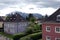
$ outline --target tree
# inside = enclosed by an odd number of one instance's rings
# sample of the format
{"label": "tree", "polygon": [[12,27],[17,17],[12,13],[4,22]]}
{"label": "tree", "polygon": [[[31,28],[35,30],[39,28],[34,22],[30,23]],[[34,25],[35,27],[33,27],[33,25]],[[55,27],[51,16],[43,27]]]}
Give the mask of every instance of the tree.
{"label": "tree", "polygon": [[30,13],[29,16],[29,18],[33,17],[33,14]]}
{"label": "tree", "polygon": [[40,25],[37,24],[39,23],[35,23],[36,19],[33,17],[29,16],[29,20],[30,22],[29,27],[28,27],[26,32],[29,34],[37,32],[39,32],[41,29]]}
{"label": "tree", "polygon": [[6,19],[7,22],[11,16],[10,14],[7,14]]}
{"label": "tree", "polygon": [[45,17],[45,21],[48,17],[48,16],[46,13]]}
{"label": "tree", "polygon": [[34,14],[29,14],[28,17],[26,17],[27,20],[31,22],[34,22],[36,20],[34,16],[32,15]]}

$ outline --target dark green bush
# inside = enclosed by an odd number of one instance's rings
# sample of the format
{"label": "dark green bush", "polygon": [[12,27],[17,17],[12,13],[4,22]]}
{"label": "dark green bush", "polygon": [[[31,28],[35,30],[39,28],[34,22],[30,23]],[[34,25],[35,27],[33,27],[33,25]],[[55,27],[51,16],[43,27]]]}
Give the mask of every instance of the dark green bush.
{"label": "dark green bush", "polygon": [[25,33],[22,33],[14,35],[13,39],[16,40],[18,40],[22,37],[27,35]]}
{"label": "dark green bush", "polygon": [[33,33],[32,28],[33,27],[28,27],[25,33],[28,34],[32,34]]}
{"label": "dark green bush", "polygon": [[42,38],[42,33],[40,32],[32,34],[22,37],[20,40],[27,40],[25,39],[33,40],[37,40]]}
{"label": "dark green bush", "polygon": [[29,37],[24,37],[19,40],[31,40],[31,38]]}
{"label": "dark green bush", "polygon": [[29,34],[40,32],[42,32],[42,26],[34,23],[31,23],[27,29],[26,28],[26,33]]}

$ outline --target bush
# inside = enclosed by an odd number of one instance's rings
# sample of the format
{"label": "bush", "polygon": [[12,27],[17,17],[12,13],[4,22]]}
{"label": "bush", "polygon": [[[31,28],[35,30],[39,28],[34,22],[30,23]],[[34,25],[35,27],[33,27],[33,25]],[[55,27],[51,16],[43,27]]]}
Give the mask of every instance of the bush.
{"label": "bush", "polygon": [[25,33],[28,34],[32,34],[33,33],[32,28],[33,27],[28,27]]}
{"label": "bush", "polygon": [[28,35],[24,33],[15,34],[13,35],[2,32],[0,32],[0,36],[1,35],[8,38],[15,40],[18,40],[22,37]]}
{"label": "bush", "polygon": [[26,29],[26,33],[29,34],[40,32],[42,31],[42,26],[34,23],[30,23],[29,27]]}
{"label": "bush", "polygon": [[23,38],[19,39],[21,40],[31,40],[31,38],[29,37],[25,37]]}
{"label": "bush", "polygon": [[41,39],[42,37],[42,33],[40,32],[38,33],[32,34],[30,37],[34,40]]}
{"label": "bush", "polygon": [[14,35],[13,39],[16,40],[18,40],[22,37],[26,35],[25,33],[22,33]]}
{"label": "bush", "polygon": [[37,40],[41,40],[43,39],[39,39]]}
{"label": "bush", "polygon": [[37,40],[42,38],[42,33],[40,32],[32,34],[31,34],[21,38],[20,40],[24,40],[28,39],[29,40]]}

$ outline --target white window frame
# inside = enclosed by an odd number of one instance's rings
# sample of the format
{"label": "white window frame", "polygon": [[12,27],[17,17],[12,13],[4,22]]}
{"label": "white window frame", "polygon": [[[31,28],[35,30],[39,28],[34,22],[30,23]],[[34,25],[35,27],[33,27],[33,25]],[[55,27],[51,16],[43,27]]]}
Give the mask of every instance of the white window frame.
{"label": "white window frame", "polygon": [[[60,28],[60,27],[56,26],[55,29],[55,33],[60,33],[60,32],[56,31],[56,28]],[[60,30],[59,29],[59,31],[60,31]]]}
{"label": "white window frame", "polygon": [[58,19],[59,16],[60,18],[60,15],[57,15],[57,22],[58,21],[60,21],[60,19]]}
{"label": "white window frame", "polygon": [[[46,31],[49,32],[51,31],[51,29],[50,27],[51,26],[46,26]],[[47,30],[47,27],[49,27],[50,29],[50,30]]]}
{"label": "white window frame", "polygon": [[[51,40],[51,37],[50,36],[46,36],[46,40]],[[50,37],[50,39],[47,38]]]}
{"label": "white window frame", "polygon": [[55,38],[55,40],[60,39],[60,38]]}
{"label": "white window frame", "polygon": [[12,19],[11,17],[10,19]]}

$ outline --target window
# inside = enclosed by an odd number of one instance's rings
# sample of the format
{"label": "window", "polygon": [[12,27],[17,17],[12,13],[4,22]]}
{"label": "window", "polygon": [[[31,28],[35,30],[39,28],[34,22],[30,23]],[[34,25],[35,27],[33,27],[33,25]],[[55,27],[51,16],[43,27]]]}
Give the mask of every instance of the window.
{"label": "window", "polygon": [[16,19],[15,17],[14,19]]}
{"label": "window", "polygon": [[27,26],[26,22],[25,24],[24,22],[24,26]]}
{"label": "window", "polygon": [[47,35],[46,40],[51,40],[51,38],[52,37],[48,36]]}
{"label": "window", "polygon": [[57,15],[57,21],[60,21],[60,15]]}
{"label": "window", "polygon": [[14,28],[15,26],[15,24],[13,23],[9,25],[11,26],[10,27]]}
{"label": "window", "polygon": [[8,27],[10,27],[9,23],[8,25],[7,23]]}
{"label": "window", "polygon": [[16,15],[17,17],[17,14]]}
{"label": "window", "polygon": [[15,30],[12,28],[10,28],[10,33],[15,33]]}
{"label": "window", "polygon": [[55,30],[56,33],[60,33],[60,27],[57,27],[56,25]]}
{"label": "window", "polygon": [[60,38],[55,38],[55,40],[60,40]]}
{"label": "window", "polygon": [[11,17],[10,19],[12,19]]}
{"label": "window", "polygon": [[50,32],[50,26],[46,26],[46,31],[49,32]]}

